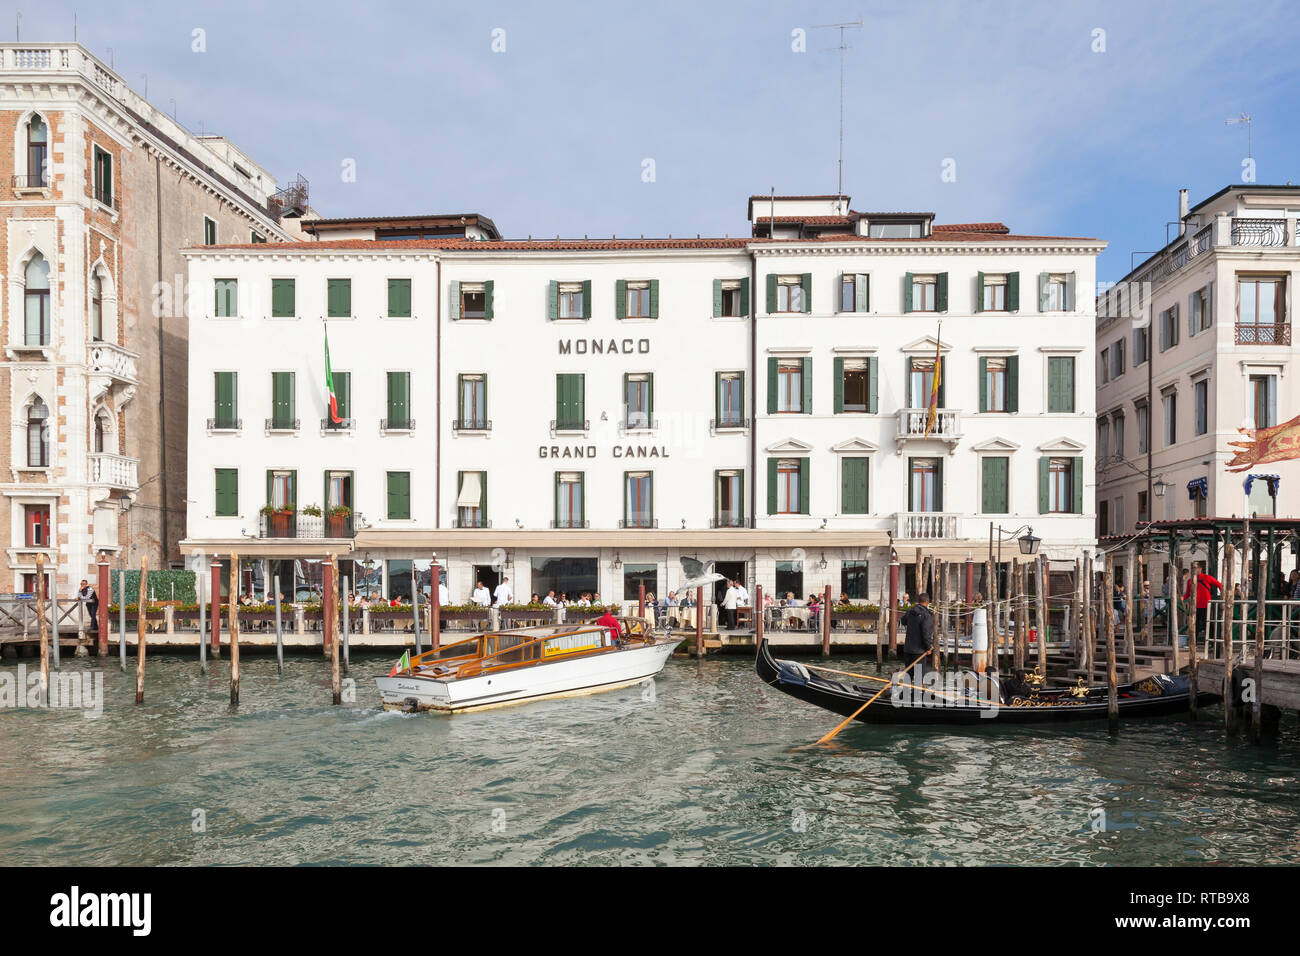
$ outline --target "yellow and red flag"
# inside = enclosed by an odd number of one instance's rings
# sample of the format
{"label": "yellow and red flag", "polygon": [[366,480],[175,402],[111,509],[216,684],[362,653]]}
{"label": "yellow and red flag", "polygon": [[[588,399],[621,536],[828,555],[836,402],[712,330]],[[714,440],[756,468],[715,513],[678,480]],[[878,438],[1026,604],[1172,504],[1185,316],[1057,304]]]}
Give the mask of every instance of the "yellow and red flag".
{"label": "yellow and red flag", "polygon": [[1257,429],[1237,429],[1240,433],[1249,437],[1249,441],[1232,441],[1228,444],[1234,456],[1224,467],[1230,472],[1241,472],[1258,465],[1279,461],[1300,458],[1300,414],[1290,420],[1279,425]]}
{"label": "yellow and red flag", "polygon": [[936,338],[936,352],[934,363],[931,389],[927,409],[925,428],[923,437],[927,438],[936,425],[939,402],[940,388],[942,380],[942,364],[941,343],[937,337],[941,332],[941,326]]}

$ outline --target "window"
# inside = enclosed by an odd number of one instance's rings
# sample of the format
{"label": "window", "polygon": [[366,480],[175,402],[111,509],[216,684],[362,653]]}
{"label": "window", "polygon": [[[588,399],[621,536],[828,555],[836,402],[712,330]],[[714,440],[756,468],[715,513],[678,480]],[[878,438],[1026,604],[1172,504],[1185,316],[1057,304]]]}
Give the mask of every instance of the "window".
{"label": "window", "polygon": [[111,155],[96,145],[93,149],[93,159],[94,173],[93,188],[94,198],[103,205],[112,207],[114,194],[113,187],[113,165]]}
{"label": "window", "polygon": [[1008,356],[1006,357],[981,357],[980,362],[981,369],[980,394],[980,408],[981,412],[1010,413],[1018,411],[1018,356]]}
{"label": "window", "polygon": [[1173,391],[1164,394],[1162,399],[1164,419],[1164,441],[1166,446],[1173,446],[1177,440],[1177,394]]}
{"label": "window", "polygon": [[1138,513],[1138,520],[1143,521],[1150,521],[1149,506],[1149,499],[1146,491],[1142,490],[1137,493]]}
{"label": "window", "polygon": [[215,298],[214,313],[215,317],[237,317],[237,280],[232,278],[214,279]]}
{"label": "window", "polygon": [[[935,388],[935,358],[910,357],[908,365],[909,375],[909,407],[919,409],[929,407],[931,395]],[[944,376],[940,374],[938,389],[938,407],[944,407],[944,387],[942,381]],[[943,366],[939,366],[942,374]]]}
{"label": "window", "polygon": [[786,459],[777,461],[777,514],[798,514],[800,497],[800,464],[798,460]]}
{"label": "window", "polygon": [[90,281],[91,303],[91,335],[92,341],[103,341],[103,318],[102,281],[99,275],[92,275]]}
{"label": "window", "polygon": [[840,582],[841,581],[840,593],[851,600],[870,600],[869,579],[869,563],[865,560],[843,560],[841,564]]}
{"label": "window", "polygon": [[1048,513],[1073,513],[1075,459],[1063,458],[1049,458],[1048,463]]}
{"label": "window", "polygon": [[583,319],[590,318],[590,279],[579,282],[552,282],[550,286],[552,299],[551,308],[551,318],[568,319]]}
{"label": "window", "polygon": [[1196,435],[1205,435],[1208,431],[1208,379],[1203,377],[1193,382],[1195,420],[1194,430]]}
{"label": "window", "polygon": [[653,376],[649,373],[632,373],[624,375],[624,426],[629,429],[644,429],[653,427]]}
{"label": "window", "polygon": [[1110,349],[1110,379],[1116,379],[1122,376],[1125,371],[1125,339],[1119,339],[1113,343]]}
{"label": "window", "polygon": [[556,412],[555,429],[560,430],[584,430],[588,427],[585,415],[585,375],[581,373],[561,373],[556,375]]}
{"label": "window", "polygon": [[856,274],[846,273],[841,275],[839,307],[839,312],[858,313],[866,313],[870,311],[869,298],[869,276],[865,274]]}
{"label": "window", "polygon": [[1277,376],[1269,374],[1256,374],[1249,377],[1252,420],[1256,429],[1271,427],[1277,424]]}
{"label": "window", "polygon": [[1246,503],[1246,513],[1255,516],[1264,516],[1271,517],[1275,515],[1275,498],[1270,492],[1270,485],[1268,481],[1262,478],[1256,478],[1251,484]]}
{"label": "window", "polygon": [[1144,402],[1136,405],[1137,439],[1137,450],[1139,454],[1147,454],[1149,442],[1150,421],[1149,406]]}
{"label": "window", "polygon": [[1208,516],[1207,509],[1207,499],[1206,495],[1202,494],[1198,491],[1193,500],[1194,506],[1194,517],[1199,518],[1204,518]]}
{"label": "window", "polygon": [[410,373],[403,371],[389,371],[387,375],[387,417],[383,426],[390,430],[409,430],[415,426],[410,414]]}
{"label": "window", "polygon": [[624,479],[625,488],[624,497],[624,528],[653,528],[653,476],[648,472],[626,472]]}
{"label": "window", "polygon": [[869,459],[865,457],[841,457],[841,514],[869,514]]}
{"label": "window", "polygon": [[1110,379],[1110,371],[1111,367],[1110,352],[1109,348],[1103,348],[1099,354],[1098,381],[1099,384],[1106,384]]}
{"label": "window", "polygon": [[811,283],[811,273],[798,275],[768,275],[768,313],[805,313],[810,311]]}
{"label": "window", "polygon": [[1048,361],[1048,413],[1073,413],[1075,409],[1074,380],[1075,360],[1073,356],[1049,356]]}
{"label": "window", "polygon": [[411,517],[410,502],[410,473],[406,471],[388,471],[386,475],[386,515],[389,520],[407,520]]}
{"label": "window", "polygon": [[218,517],[233,517],[239,515],[238,498],[238,469],[232,468],[216,468],[215,473],[215,491],[214,514]]}
{"label": "window", "polygon": [[50,302],[49,263],[41,253],[35,253],[27,265],[25,271],[25,345],[30,346],[48,346],[51,341],[51,321]]}
{"label": "window", "polygon": [[481,282],[453,282],[451,297],[452,320],[485,320],[493,318],[493,296],[494,282],[489,280]]}
{"label": "window", "polygon": [[486,415],[486,376],[482,374],[461,374],[459,378],[459,403],[457,428],[467,430],[486,430],[488,426]]}
{"label": "window", "polygon": [[272,417],[270,427],[276,430],[288,430],[297,428],[296,417],[295,372],[272,372]]}
{"label": "window", "polygon": [[777,402],[776,411],[782,413],[803,413],[807,411],[803,404],[803,360],[782,360],[777,363]]}
{"label": "window", "polygon": [[792,595],[798,598],[805,594],[803,587],[803,563],[800,559],[792,561],[776,561],[775,574],[776,595],[779,600],[784,598],[788,595]]}
{"label": "window", "polygon": [[217,225],[215,221],[205,215],[204,220],[204,245],[215,245],[217,242]]}
{"label": "window", "polygon": [[720,279],[714,280],[714,317],[741,317],[749,314],[749,278],[724,280]]}
{"label": "window", "polygon": [[981,456],[981,511],[985,514],[1009,514],[1009,458],[1004,456]]}
{"label": "window", "polygon": [[1212,299],[1212,283],[1191,293],[1189,297],[1189,323],[1190,331],[1193,335],[1209,329],[1212,323],[1213,306]]}
{"label": "window", "polygon": [[1109,423],[1106,419],[1100,418],[1097,424],[1097,453],[1099,463],[1104,464],[1109,463],[1111,456],[1109,441],[1110,428]]}
{"label": "window", "polygon": [[1159,347],[1162,352],[1178,345],[1178,307],[1176,303],[1159,313]]}
{"label": "window", "polygon": [[238,429],[237,412],[237,371],[214,372],[214,415],[213,428],[218,429]]}
{"label": "window", "polygon": [[1074,273],[1041,273],[1039,277],[1039,303],[1041,312],[1055,312],[1072,311],[1074,307]]}
{"label": "window", "polygon": [[942,510],[941,464],[938,459],[910,459],[909,512],[937,512]]}
{"label": "window", "polygon": [[946,310],[946,300],[942,309],[939,304],[940,278],[944,280],[944,299],[946,299],[946,274],[938,275],[913,275],[909,273],[905,278],[906,288],[905,312],[933,312]]}
{"label": "window", "polygon": [[351,285],[351,279],[327,279],[327,316],[333,318],[352,318]]}
{"label": "window", "polygon": [[32,468],[49,468],[49,410],[43,401],[37,397],[28,409],[27,420],[27,467]]}
{"label": "window", "polygon": [[351,373],[346,371],[332,371],[332,377],[335,397],[337,404],[337,417],[341,420],[337,424],[333,422],[327,411],[325,425],[328,429],[341,430],[349,428],[351,417],[350,387],[351,381]]}
{"label": "window", "polygon": [[743,472],[736,470],[723,470],[715,473],[715,526],[720,527],[744,527],[743,510]]}
{"label": "window", "polygon": [[48,128],[39,114],[32,116],[27,125],[27,174],[20,184],[29,187],[43,187],[49,185],[47,165],[48,149]]}
{"label": "window", "polygon": [[1238,326],[1235,340],[1239,344],[1289,344],[1289,329],[1281,330],[1287,321],[1286,310],[1286,280],[1284,276],[1238,276]]}
{"label": "window", "polygon": [[1143,364],[1148,360],[1149,354],[1149,329],[1144,327],[1134,330],[1133,337],[1134,352],[1133,357],[1133,365],[1135,368]]}
{"label": "window", "polygon": [[656,318],[658,311],[658,280],[633,281],[619,280],[616,283],[616,318]]}
{"label": "window", "polygon": [[555,528],[581,528],[584,524],[584,497],[583,493],[584,475],[580,472],[562,472],[556,474],[556,493]]}
{"label": "window", "polygon": [[296,472],[287,470],[276,470],[267,472],[268,486],[268,504],[276,511],[296,510]]}
{"label": "window", "polygon": [[390,278],[387,282],[387,317],[392,318],[412,318],[411,280],[407,278]]}
{"label": "window", "polygon": [[24,508],[25,546],[29,548],[45,548],[50,546],[50,522],[51,510],[48,505],[26,505]]}
{"label": "window", "polygon": [[271,288],[272,293],[271,306],[271,314],[273,318],[291,318],[296,317],[296,281],[291,278],[272,279]]}
{"label": "window", "polygon": [[876,406],[874,381],[875,358],[837,358],[837,403],[836,412],[863,413],[875,413]]}
{"label": "window", "polygon": [[623,586],[624,594],[623,601],[636,601],[640,599],[642,586],[647,595],[658,593],[658,566],[654,564],[638,564],[624,563],[623,568]]}
{"label": "window", "polygon": [[979,294],[976,311],[1016,311],[1018,307],[1018,273],[1006,274],[989,274],[979,273]]}
{"label": "window", "polygon": [[715,420],[715,428],[728,428],[743,427],[745,423],[744,416],[745,406],[744,389],[745,373],[741,371],[716,373]]}
{"label": "window", "polygon": [[1124,458],[1125,454],[1125,419],[1123,414],[1117,413],[1112,418],[1113,445],[1112,449],[1113,453],[1116,458]]}
{"label": "window", "polygon": [[99,454],[105,453],[107,445],[107,433],[108,429],[106,412],[101,411],[94,416],[92,449],[94,453]]}
{"label": "window", "polygon": [[458,473],[457,528],[488,528],[486,504],[487,500],[487,492],[486,471],[463,471]]}

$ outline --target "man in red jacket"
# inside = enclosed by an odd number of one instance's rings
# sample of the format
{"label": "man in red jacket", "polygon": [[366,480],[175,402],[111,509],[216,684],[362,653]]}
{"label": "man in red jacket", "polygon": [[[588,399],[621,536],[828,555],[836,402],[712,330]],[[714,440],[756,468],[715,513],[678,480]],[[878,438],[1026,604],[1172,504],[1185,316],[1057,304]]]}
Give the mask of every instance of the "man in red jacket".
{"label": "man in red jacket", "polygon": [[610,632],[610,641],[611,645],[617,645],[621,632],[621,628],[618,620],[609,609],[606,609],[602,616],[595,622],[600,626],[605,627]]}
{"label": "man in red jacket", "polygon": [[1222,585],[1218,580],[1203,572],[1203,563],[1195,562],[1182,597],[1185,601],[1190,598],[1194,585],[1196,596],[1196,631],[1198,638],[1203,640],[1206,632],[1208,605],[1212,597],[1212,591],[1222,591]]}

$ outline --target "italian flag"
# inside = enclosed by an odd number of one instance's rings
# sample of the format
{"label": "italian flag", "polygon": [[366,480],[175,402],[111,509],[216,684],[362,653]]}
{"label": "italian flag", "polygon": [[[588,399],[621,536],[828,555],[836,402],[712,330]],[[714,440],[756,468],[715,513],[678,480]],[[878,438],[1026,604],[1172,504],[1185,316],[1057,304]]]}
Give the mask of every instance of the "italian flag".
{"label": "italian flag", "polygon": [[325,332],[325,382],[329,403],[329,415],[331,424],[341,424],[342,421],[338,414],[337,396],[335,392],[329,353],[327,326]]}
{"label": "italian flag", "polygon": [[401,672],[409,670],[410,666],[409,650],[404,652],[403,656],[394,666],[387,676],[391,678],[396,676]]}

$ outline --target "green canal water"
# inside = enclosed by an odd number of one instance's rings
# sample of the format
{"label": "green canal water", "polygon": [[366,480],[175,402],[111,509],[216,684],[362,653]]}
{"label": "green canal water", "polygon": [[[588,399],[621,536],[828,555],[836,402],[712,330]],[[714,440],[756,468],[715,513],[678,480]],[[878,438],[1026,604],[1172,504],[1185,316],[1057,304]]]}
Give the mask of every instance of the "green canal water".
{"label": "green canal water", "polygon": [[[1300,863],[1300,731],[1294,714],[1285,714],[1277,741],[1263,748],[1225,737],[1218,707],[1193,724],[1184,719],[1132,722],[1113,740],[1103,726],[1036,732],[1015,728],[957,732],[853,726],[828,747],[801,749],[837,723],[832,716],[759,685],[748,659],[672,660],[653,686],[448,718],[381,712],[371,679],[392,663],[375,657],[353,660],[357,703],[331,707],[327,668],[318,658],[289,658],[282,678],[272,658],[244,658],[241,706],[230,709],[225,659],[200,676],[195,660],[151,658],[145,706],[134,706],[134,673],[105,668],[103,714],[91,717],[69,710],[0,709],[0,865],[265,864],[1065,864]],[[95,661],[73,660],[65,669],[94,671]]]}

